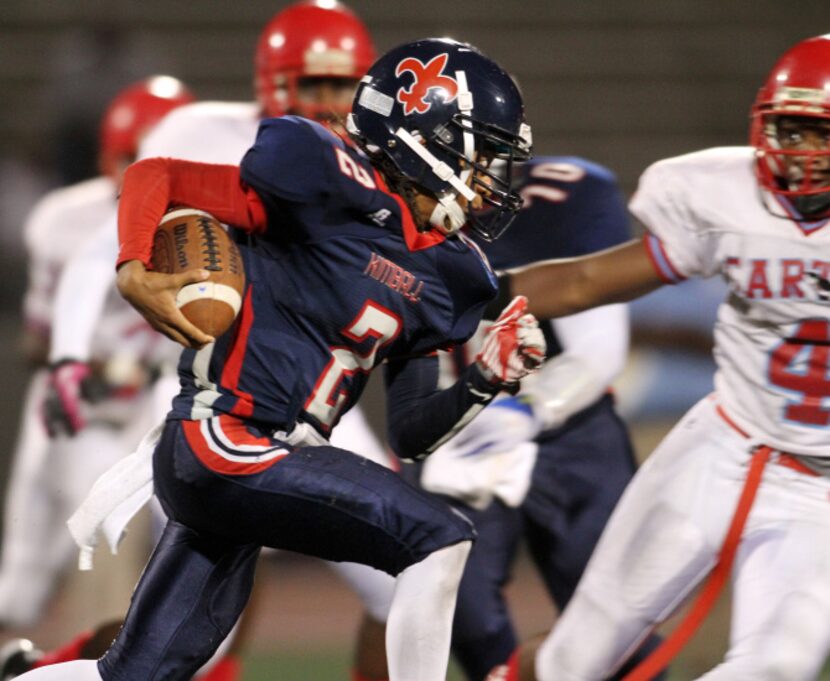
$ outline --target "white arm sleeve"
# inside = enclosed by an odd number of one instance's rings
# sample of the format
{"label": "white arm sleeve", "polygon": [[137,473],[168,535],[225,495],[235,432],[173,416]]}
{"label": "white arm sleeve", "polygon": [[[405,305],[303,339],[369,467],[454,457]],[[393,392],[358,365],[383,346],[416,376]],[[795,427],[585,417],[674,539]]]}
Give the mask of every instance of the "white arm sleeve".
{"label": "white arm sleeve", "polygon": [[33,330],[39,330],[47,337],[50,331],[54,293],[59,273],[63,265],[61,241],[55,237],[60,234],[65,207],[61,202],[60,191],[53,191],[38,201],[26,219],[23,228],[23,238],[28,259],[27,286],[23,299],[23,312],[26,325]]}
{"label": "white arm sleeve", "polygon": [[27,288],[23,298],[23,311],[25,322],[28,328],[41,331],[47,335],[51,320],[51,293],[54,289],[55,273],[59,266],[48,260],[30,255],[27,275],[28,279]]}
{"label": "white arm sleeve", "polygon": [[563,349],[562,353],[548,361],[531,380],[525,379],[524,393],[532,397],[534,412],[541,422],[543,429],[558,427],[574,414],[598,400],[623,368],[628,354],[629,335],[628,310],[626,304],[613,304],[550,321]]}
{"label": "white arm sleeve", "polygon": [[83,361],[90,359],[93,336],[101,315],[107,295],[115,280],[116,274],[114,264],[117,258],[118,247],[116,213],[114,212],[85,243],[77,254],[70,259],[61,274],[53,308],[53,329],[49,360],[54,362],[67,358]]}

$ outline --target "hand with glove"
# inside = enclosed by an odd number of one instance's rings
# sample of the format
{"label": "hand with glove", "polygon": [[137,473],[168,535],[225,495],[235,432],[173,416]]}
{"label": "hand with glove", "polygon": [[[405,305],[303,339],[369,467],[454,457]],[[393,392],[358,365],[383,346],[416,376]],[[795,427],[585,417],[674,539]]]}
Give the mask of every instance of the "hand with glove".
{"label": "hand with glove", "polygon": [[535,317],[527,312],[527,298],[518,295],[502,312],[486,333],[481,349],[475,359],[476,365],[488,382],[514,394],[518,391],[520,380],[540,367],[545,360],[546,344],[541,330]]}
{"label": "hand with glove", "polygon": [[82,401],[94,397],[87,388],[92,371],[87,363],[66,359],[51,365],[46,394],[42,407],[42,417],[49,436],[53,438],[61,434],[73,436],[86,425],[82,412]]}
{"label": "hand with glove", "polygon": [[495,497],[511,507],[519,506],[527,494],[539,447],[532,441],[540,428],[529,405],[520,398],[507,397],[494,401],[456,435],[427,458],[422,469],[420,482],[425,490],[457,499],[477,510],[485,510]]}
{"label": "hand with glove", "polygon": [[507,396],[496,400],[489,405],[457,434],[450,441],[451,446],[464,457],[473,457],[493,452],[507,452],[519,444],[533,440],[540,430],[541,424],[536,418],[529,402],[521,397]]}

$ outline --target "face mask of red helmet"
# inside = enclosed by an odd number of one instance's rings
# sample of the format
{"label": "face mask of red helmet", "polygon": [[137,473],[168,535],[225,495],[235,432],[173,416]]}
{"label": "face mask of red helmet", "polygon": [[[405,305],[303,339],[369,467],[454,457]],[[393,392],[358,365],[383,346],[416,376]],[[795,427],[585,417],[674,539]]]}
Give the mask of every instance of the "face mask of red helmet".
{"label": "face mask of red helmet", "polygon": [[752,110],[751,144],[756,148],[756,174],[761,188],[793,206],[803,218],[822,219],[830,216],[830,35],[804,40],[786,53],[774,67],[757,97]]}

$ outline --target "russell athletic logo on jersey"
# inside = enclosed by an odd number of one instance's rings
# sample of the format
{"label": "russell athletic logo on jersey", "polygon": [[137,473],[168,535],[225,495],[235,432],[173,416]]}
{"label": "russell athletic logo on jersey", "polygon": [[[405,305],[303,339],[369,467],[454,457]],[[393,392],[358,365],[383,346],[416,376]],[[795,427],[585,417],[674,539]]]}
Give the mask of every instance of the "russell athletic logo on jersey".
{"label": "russell athletic logo on jersey", "polygon": [[418,280],[413,274],[389,260],[372,252],[370,260],[364,271],[364,273],[398,293],[411,302],[416,303],[420,302],[422,289],[424,284],[422,280]]}
{"label": "russell athletic logo on jersey", "polygon": [[425,99],[431,89],[443,90],[446,103],[452,101],[458,95],[458,84],[455,79],[442,73],[448,61],[448,53],[442,53],[434,57],[426,64],[413,57],[404,58],[396,67],[395,75],[399,77],[408,72],[412,74],[414,80],[409,89],[402,87],[398,90],[396,97],[398,102],[403,105],[405,116],[416,112],[422,114],[427,112],[433,104]]}

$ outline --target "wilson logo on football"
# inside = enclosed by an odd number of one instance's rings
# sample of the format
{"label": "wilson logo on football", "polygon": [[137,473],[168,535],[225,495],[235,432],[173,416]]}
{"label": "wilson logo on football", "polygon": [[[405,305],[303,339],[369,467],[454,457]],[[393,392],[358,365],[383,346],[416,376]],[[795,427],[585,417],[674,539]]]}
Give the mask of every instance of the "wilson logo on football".
{"label": "wilson logo on football", "polygon": [[411,73],[414,79],[412,85],[408,88],[402,87],[397,91],[396,100],[404,106],[404,114],[409,115],[416,112],[422,114],[428,112],[432,105],[426,98],[430,90],[434,89],[443,90],[445,94],[445,102],[451,102],[458,95],[458,84],[455,79],[442,73],[448,61],[448,53],[442,53],[434,57],[426,64],[413,57],[404,58],[397,66],[395,73],[398,77],[407,72]]}

